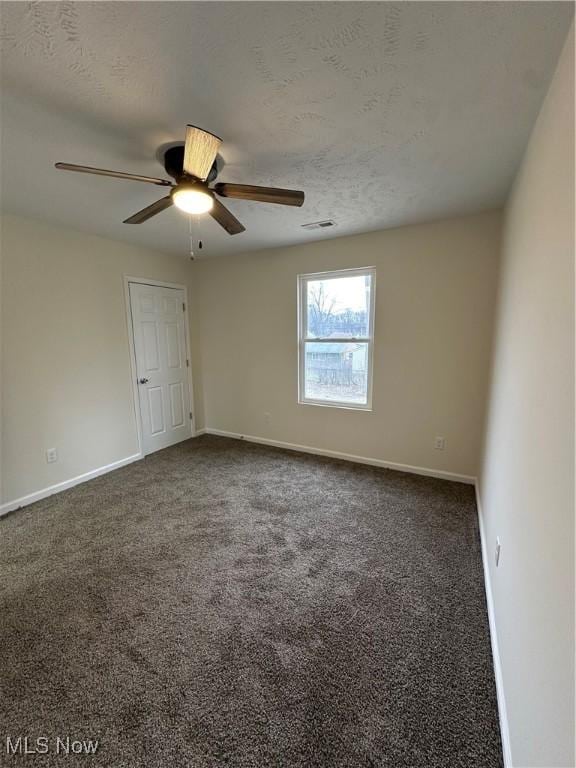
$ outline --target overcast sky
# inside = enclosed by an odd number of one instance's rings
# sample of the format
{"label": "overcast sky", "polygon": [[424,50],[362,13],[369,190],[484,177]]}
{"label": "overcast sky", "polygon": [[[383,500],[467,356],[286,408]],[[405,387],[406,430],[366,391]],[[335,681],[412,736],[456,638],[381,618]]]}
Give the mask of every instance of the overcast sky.
{"label": "overcast sky", "polygon": [[355,277],[329,279],[310,281],[308,285],[309,296],[314,291],[319,289],[320,284],[323,284],[326,297],[326,302],[325,304],[328,308],[333,298],[335,300],[334,311],[338,312],[345,309],[360,310],[366,310],[365,276],[353,276]]}

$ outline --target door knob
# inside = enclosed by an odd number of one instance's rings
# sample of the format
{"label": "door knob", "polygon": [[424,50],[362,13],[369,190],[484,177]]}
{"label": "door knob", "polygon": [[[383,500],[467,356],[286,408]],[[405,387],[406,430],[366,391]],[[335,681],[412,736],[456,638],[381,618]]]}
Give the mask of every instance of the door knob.
{"label": "door knob", "polygon": [[140,384],[144,384],[148,383],[149,379],[147,378],[140,378],[139,381]]}

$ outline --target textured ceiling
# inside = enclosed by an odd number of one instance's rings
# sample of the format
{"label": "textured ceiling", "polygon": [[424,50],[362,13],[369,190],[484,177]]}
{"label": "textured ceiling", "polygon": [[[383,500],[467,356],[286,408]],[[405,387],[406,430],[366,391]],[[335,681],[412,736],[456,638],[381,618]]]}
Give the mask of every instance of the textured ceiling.
{"label": "textured ceiling", "polygon": [[[187,121],[223,136],[223,167],[218,180],[298,188],[307,192],[302,210],[233,200],[226,203],[247,227],[247,232],[230,238],[207,216],[201,222],[205,256],[294,243],[388,227],[497,206],[503,202],[549,82],[572,15],[572,3],[538,2],[305,3],[293,2],[82,2],[40,3],[4,2],[2,6],[2,208],[113,238],[184,254],[188,247],[188,220],[174,208],[139,226],[121,225],[122,219],[163,195],[159,187],[55,171],[53,163],[63,161],[154,175],[165,175],[154,155],[161,144],[183,139]],[[300,225],[330,217],[338,223],[337,230],[306,232]]]}

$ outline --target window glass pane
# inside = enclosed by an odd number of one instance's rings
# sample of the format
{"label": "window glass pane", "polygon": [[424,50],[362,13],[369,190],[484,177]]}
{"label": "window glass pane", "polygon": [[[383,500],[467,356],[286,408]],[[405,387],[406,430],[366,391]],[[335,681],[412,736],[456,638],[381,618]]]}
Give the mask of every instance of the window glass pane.
{"label": "window glass pane", "polygon": [[363,405],[367,404],[368,343],[354,342],[346,343],[330,342],[304,342],[305,364],[305,398],[329,402],[337,402]]}
{"label": "window glass pane", "polygon": [[308,338],[351,337],[366,337],[370,334],[369,323],[370,291],[371,275],[366,275],[312,280],[307,281],[307,319],[306,326]]}

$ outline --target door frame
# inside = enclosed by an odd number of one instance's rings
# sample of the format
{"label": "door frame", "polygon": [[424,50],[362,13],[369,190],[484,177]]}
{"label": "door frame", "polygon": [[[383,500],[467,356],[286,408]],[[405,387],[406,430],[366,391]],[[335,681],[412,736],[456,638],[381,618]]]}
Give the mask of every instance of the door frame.
{"label": "door frame", "polygon": [[137,369],[133,322],[130,295],[130,283],[183,290],[185,307],[184,313],[185,321],[185,340],[187,360],[189,361],[188,370],[188,383],[190,410],[192,414],[191,425],[191,437],[196,436],[196,427],[191,349],[190,343],[189,310],[188,290],[186,285],[160,280],[123,275],[127,327],[129,346],[130,366],[133,406],[137,430],[138,454],[143,459],[145,455],[143,448],[143,434],[140,403],[140,393],[137,381]]}

